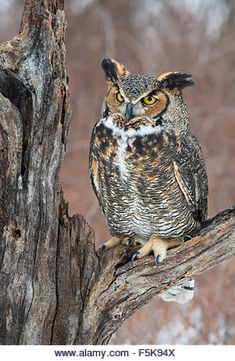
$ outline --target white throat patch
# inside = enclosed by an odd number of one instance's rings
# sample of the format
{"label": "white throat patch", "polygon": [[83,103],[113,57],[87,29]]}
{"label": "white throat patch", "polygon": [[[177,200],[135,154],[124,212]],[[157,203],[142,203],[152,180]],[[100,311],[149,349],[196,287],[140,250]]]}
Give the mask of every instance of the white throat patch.
{"label": "white throat patch", "polygon": [[[138,128],[134,129],[135,128],[124,130],[126,129],[117,126],[113,121],[112,117],[108,117],[106,118],[102,118],[101,121],[107,128],[113,131],[113,134],[123,138],[123,139],[128,138],[139,136],[143,136],[153,134],[157,134],[161,132],[163,128],[159,125],[154,126],[150,125],[142,125]],[[143,117],[138,117],[140,118],[135,118],[138,119],[143,119]]]}

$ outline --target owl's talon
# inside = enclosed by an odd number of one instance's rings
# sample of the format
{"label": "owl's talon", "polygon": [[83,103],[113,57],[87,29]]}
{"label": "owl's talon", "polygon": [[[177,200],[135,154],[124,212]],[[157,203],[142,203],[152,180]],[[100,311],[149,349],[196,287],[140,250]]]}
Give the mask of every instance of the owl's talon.
{"label": "owl's talon", "polygon": [[135,252],[132,256],[131,260],[132,262],[137,259],[140,255],[140,252]]}
{"label": "owl's talon", "polygon": [[108,249],[105,244],[104,244],[100,246],[99,249],[101,251],[106,251]]}
{"label": "owl's talon", "polygon": [[132,245],[132,240],[130,238],[127,243],[127,247],[130,248]]}
{"label": "owl's talon", "polygon": [[161,256],[159,254],[156,258],[156,266],[158,267],[160,263]]}
{"label": "owl's talon", "polygon": [[183,241],[187,241],[193,238],[188,234],[185,234],[183,238],[185,240]]}

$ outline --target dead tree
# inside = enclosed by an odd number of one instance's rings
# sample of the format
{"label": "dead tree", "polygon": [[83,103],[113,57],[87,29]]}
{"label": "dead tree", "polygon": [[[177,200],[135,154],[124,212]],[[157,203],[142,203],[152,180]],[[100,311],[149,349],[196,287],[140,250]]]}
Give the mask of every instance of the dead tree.
{"label": "dead tree", "polygon": [[95,251],[93,232],[81,215],[69,216],[66,202],[64,201],[60,183],[60,172],[66,145],[67,134],[71,116],[65,60],[65,50],[64,39],[66,25],[63,0],[26,0],[20,33],[10,41],[0,45],[0,258],[0,344],[106,344],[117,328],[140,307],[160,292],[171,286],[183,283],[185,279],[193,277],[223,261],[235,254],[235,208],[224,211],[212,220],[207,222],[201,234],[170,252],[163,264],[156,268],[153,256],[131,262],[124,245],[102,254]]}

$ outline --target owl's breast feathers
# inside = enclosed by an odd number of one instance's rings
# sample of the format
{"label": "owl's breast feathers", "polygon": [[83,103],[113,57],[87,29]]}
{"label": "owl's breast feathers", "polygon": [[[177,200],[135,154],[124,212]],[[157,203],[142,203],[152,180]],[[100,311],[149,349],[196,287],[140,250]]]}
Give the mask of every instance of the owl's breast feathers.
{"label": "owl's breast feathers", "polygon": [[200,194],[201,180],[204,176],[204,164],[201,168],[197,162],[201,160],[202,155],[193,142],[185,144],[185,140],[182,141],[180,134],[173,131],[168,132],[152,120],[152,123],[145,118],[136,118],[129,124],[125,124],[121,116],[114,115],[111,119],[101,119],[96,125],[93,131],[90,150],[90,172],[92,184],[107,221],[112,234],[122,233],[126,234],[141,233],[147,237],[151,232],[163,236],[170,236],[177,237],[179,233],[190,232],[197,228],[201,219],[205,218],[206,212],[205,205],[207,194],[206,190]]}

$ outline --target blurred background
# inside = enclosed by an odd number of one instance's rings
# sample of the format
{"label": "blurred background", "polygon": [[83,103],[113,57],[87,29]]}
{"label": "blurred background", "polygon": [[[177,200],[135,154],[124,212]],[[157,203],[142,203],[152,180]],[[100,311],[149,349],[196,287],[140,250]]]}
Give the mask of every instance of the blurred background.
{"label": "blurred background", "polygon": [[[209,213],[210,217],[235,203],[235,4],[235,0],[111,0],[65,0],[68,25],[66,44],[67,48],[67,67],[70,79],[70,90],[73,114],[68,143],[62,174],[62,182],[65,195],[69,203],[70,214],[82,213],[96,233],[97,246],[107,240],[109,236],[104,220],[89,182],[88,171],[88,161],[89,141],[92,129],[99,116],[106,86],[100,63],[102,58],[108,56],[115,58],[124,63],[131,72],[157,75],[166,71],[180,71],[192,73],[197,86],[185,90],[185,97],[188,107],[193,132],[199,139],[205,154],[209,179]],[[197,278],[195,296],[189,304],[181,305],[165,303],[157,297],[131,317],[117,332],[111,339],[112,344],[235,344],[235,264],[233,259],[216,267]],[[0,41],[9,40],[18,33],[24,0],[0,0]]]}

